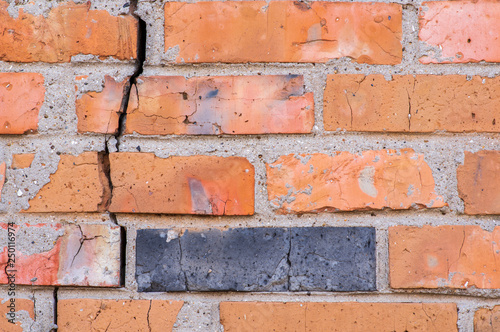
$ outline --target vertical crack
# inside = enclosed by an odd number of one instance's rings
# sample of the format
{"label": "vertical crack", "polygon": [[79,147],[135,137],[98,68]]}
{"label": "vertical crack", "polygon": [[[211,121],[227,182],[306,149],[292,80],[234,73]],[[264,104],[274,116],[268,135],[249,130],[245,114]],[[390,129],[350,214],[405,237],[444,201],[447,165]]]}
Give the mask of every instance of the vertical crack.
{"label": "vertical crack", "polygon": [[289,228],[289,246],[287,254],[288,273],[287,280],[287,288],[289,292],[290,290],[290,279],[292,271],[292,265],[290,260],[290,256],[292,245],[292,235],[293,231],[292,228]]}
{"label": "vertical crack", "polygon": [[[49,332],[56,331],[57,331],[58,327],[57,325],[58,321],[58,287],[55,287],[53,292],[54,304],[53,313],[54,317],[53,322],[53,326]],[[36,311],[36,308],[35,309]]]}
{"label": "vertical crack", "polygon": [[151,330],[150,321],[150,313],[152,304],[152,300],[149,300],[149,306],[147,314],[147,321],[149,332],[153,331]]}

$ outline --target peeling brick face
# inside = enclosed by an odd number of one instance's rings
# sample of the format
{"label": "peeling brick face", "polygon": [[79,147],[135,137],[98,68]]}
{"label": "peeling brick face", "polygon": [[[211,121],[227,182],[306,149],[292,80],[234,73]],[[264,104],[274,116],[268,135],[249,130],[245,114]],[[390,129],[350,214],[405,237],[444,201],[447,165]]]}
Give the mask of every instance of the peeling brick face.
{"label": "peeling brick face", "polygon": [[[0,134],[22,134],[30,132],[36,132],[38,128],[38,117],[39,111],[44,101],[45,90],[43,75],[35,73],[0,73]],[[2,19],[0,14],[0,30],[2,30]],[[0,35],[0,43],[2,49],[4,47],[1,41]],[[0,3],[0,12],[1,14],[1,1]]]}
{"label": "peeling brick face", "polygon": [[419,12],[419,20],[420,26],[419,39],[432,49],[419,60],[423,63],[463,63],[484,61],[489,62],[500,62],[500,3],[494,0],[482,0],[480,1],[446,1],[424,2]]}
{"label": "peeling brick face", "polygon": [[491,309],[483,308],[475,312],[474,319],[474,332],[494,332],[500,330],[500,306],[495,306]]}
{"label": "peeling brick face", "polygon": [[421,207],[434,208],[446,206],[442,197],[435,194],[434,189],[434,181],[431,170],[424,160],[423,155],[417,154],[412,149],[404,149],[400,151],[389,150],[373,151],[366,151],[361,156],[351,154],[347,152],[340,152],[334,156],[330,156],[323,154],[301,155],[289,155],[280,157],[276,162],[267,165],[268,197],[273,207],[277,208],[279,213],[297,213],[331,211],[345,211],[381,209],[385,208],[396,209],[405,209]]}
{"label": "peeling brick face", "polygon": [[29,202],[30,206],[25,212],[92,212],[105,211],[111,194],[109,186],[109,182],[104,173],[103,166],[103,161],[97,152],[85,152],[77,156],[65,155],[61,155],[58,167],[55,173],[50,176],[50,182],[45,185]]}
{"label": "peeling brick face", "polygon": [[458,190],[460,198],[464,201],[466,214],[500,214],[500,151],[480,151],[476,153],[471,153],[465,150],[465,157],[464,164],[458,166],[457,171]]}
{"label": "peeling brick face", "polygon": [[500,228],[496,227],[492,232],[485,231],[478,226],[424,226],[423,227],[397,226],[389,228],[390,282],[392,288],[467,288],[474,287],[483,289],[500,288],[500,273],[496,263],[500,258]]}
{"label": "peeling brick face", "polygon": [[78,133],[86,133],[88,132],[106,134],[114,134],[117,132],[120,113],[123,112],[122,107],[122,101],[125,87],[128,83],[127,78],[120,82],[116,82],[115,79],[109,76],[105,76],[105,84],[102,92],[86,92],[81,97],[76,99],[76,112],[78,119]]}
{"label": "peeling brick face", "polygon": [[303,76],[290,75],[286,76],[238,76],[216,77],[196,77],[188,79],[179,76],[173,77],[164,76],[138,77],[137,89],[132,89],[130,106],[127,116],[126,133],[137,133],[151,135],[186,134],[197,135],[234,134],[297,133],[309,133],[314,123],[314,102],[312,93],[305,93]]}
{"label": "peeling brick face", "polygon": [[160,158],[151,153],[111,153],[110,158],[111,178],[113,185],[113,195],[110,208],[112,212],[188,214],[228,215],[252,215],[254,211],[254,167],[245,158],[235,157],[197,156]]}
{"label": "peeling brick face", "polygon": [[[30,231],[29,228],[39,228],[44,234],[52,234],[55,238],[52,245],[48,244],[47,250],[40,251],[39,247],[43,244],[43,238],[39,237],[39,242],[33,243],[31,248],[23,248],[16,247],[16,260],[15,265],[18,271],[16,278],[16,284],[23,285],[48,285],[116,287],[120,286],[120,226],[98,225],[69,225],[63,226],[59,224],[53,225],[40,224],[34,225],[25,224],[16,227],[16,233]],[[4,270],[8,260],[6,245],[0,249],[0,284],[6,284],[8,280]],[[0,224],[0,230],[6,232],[8,224]]]}
{"label": "peeling brick face", "polygon": [[407,132],[433,132],[438,131],[461,132],[500,132],[500,99],[496,96],[500,95],[500,77],[492,78],[473,76],[470,80],[464,75],[448,75],[444,76],[432,75],[393,75],[391,81],[387,81],[383,75],[328,75],[324,103],[324,121],[326,130],[368,131]]}
{"label": "peeling brick face", "polygon": [[104,58],[111,57],[121,60],[127,60],[136,58],[137,48],[137,20],[130,15],[115,17],[103,10],[89,10],[89,4],[75,4],[71,2],[64,3],[50,10],[47,19],[41,15],[36,16],[25,13],[20,8],[18,18],[11,17],[7,11],[8,3],[0,0],[0,31],[7,31],[0,36],[0,61],[35,62],[39,61],[52,63],[61,62],[70,62],[72,56],[83,54],[89,54]]}
{"label": "peeling brick face", "polygon": [[225,332],[242,331],[295,331],[299,332],[336,331],[426,331],[430,332],[457,331],[457,309],[454,303],[423,303],[419,304],[405,303],[355,303],[351,302],[339,303],[320,303],[308,302],[304,303],[252,302],[221,302],[220,307],[221,322]]}
{"label": "peeling brick face", "polygon": [[183,305],[183,301],[149,300],[116,300],[106,299],[102,300],[77,298],[79,299],[64,299],[58,301],[58,331],[62,332],[66,331],[70,332],[105,331],[127,331],[148,332],[171,331],[176,320],[178,314]]}
{"label": "peeling brick face", "polygon": [[258,62],[322,62],[341,57],[350,57],[360,63],[381,64],[397,64],[401,62],[402,56],[401,38],[402,32],[402,7],[397,4],[375,3],[336,3],[317,1],[306,3],[287,1],[272,1],[268,3],[262,1],[226,2],[215,1],[193,3],[167,2],[164,7],[165,13],[165,52],[176,52],[174,62],[196,63],[201,62],[227,62],[231,63]]}

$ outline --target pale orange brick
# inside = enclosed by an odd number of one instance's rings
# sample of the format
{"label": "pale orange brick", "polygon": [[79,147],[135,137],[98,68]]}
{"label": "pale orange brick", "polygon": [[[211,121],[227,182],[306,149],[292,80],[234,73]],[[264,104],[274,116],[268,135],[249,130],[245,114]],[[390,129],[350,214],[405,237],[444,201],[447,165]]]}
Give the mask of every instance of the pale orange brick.
{"label": "pale orange brick", "polygon": [[290,1],[242,1],[215,1],[194,3],[168,2],[164,5],[165,16],[165,51],[169,54],[175,53],[175,62],[227,62],[231,63],[252,62],[326,62],[332,59],[343,57],[350,57],[361,63],[380,64],[397,64],[401,62],[402,54],[401,38],[402,32],[402,7],[398,4],[376,3],[336,3],[321,1],[306,2]]}
{"label": "pale orange brick", "polygon": [[435,1],[422,3],[419,19],[420,27],[419,38],[425,45],[435,49],[427,52],[427,56],[420,57],[421,63],[461,63],[485,61],[490,62],[500,62],[500,3],[494,0],[474,1]]}
{"label": "pale orange brick", "polygon": [[491,309],[484,308],[477,310],[474,316],[474,332],[493,332],[500,331],[500,306],[496,306]]}
{"label": "pale orange brick", "polygon": [[153,300],[137,300],[85,299],[80,298],[76,299],[69,299],[59,300],[57,304],[58,324],[58,331],[62,332],[66,331],[71,332],[101,331],[140,332],[150,332],[171,331],[176,320],[178,314],[183,305],[183,301]]}
{"label": "pale orange brick", "polygon": [[110,158],[111,179],[113,184],[113,195],[110,207],[110,212],[157,213],[180,214],[237,215],[250,215],[254,213],[254,167],[245,158],[237,157],[197,156],[160,158],[151,153],[111,153]]}
{"label": "pale orange brick", "polygon": [[50,182],[43,186],[40,190],[29,202],[30,206],[25,212],[90,212],[105,211],[109,202],[111,194],[109,185],[109,181],[106,176],[104,170],[107,166],[103,157],[96,152],[85,152],[77,156],[67,155],[61,155],[57,170],[50,177]]}
{"label": "pale orange brick", "polygon": [[331,211],[346,211],[380,209],[388,208],[397,210],[402,209],[427,207],[432,208],[442,207],[446,205],[442,197],[435,194],[434,189],[434,181],[431,170],[424,160],[423,155],[415,153],[412,149],[367,151],[359,155],[346,152],[339,152],[332,157],[324,154],[296,155],[291,154],[281,157],[272,164],[267,164],[267,183],[268,197],[274,207],[281,213],[297,213]]}
{"label": "pale orange brick", "polygon": [[6,163],[4,162],[3,161],[0,165],[0,197],[1,199],[1,194],[6,177]]}
{"label": "pale orange brick", "polygon": [[399,332],[422,331],[457,331],[457,309],[455,303],[358,303],[351,302],[343,303],[317,303],[311,302],[301,303],[295,302],[289,303],[267,302],[221,302],[220,307],[221,322],[226,332],[241,331],[288,331],[305,332],[328,331],[392,331]]}
{"label": "pale orange brick", "polygon": [[14,153],[11,167],[14,169],[21,169],[30,167],[35,156],[36,155],[32,153],[28,153],[26,154],[15,154]]}
{"label": "pale orange brick", "polygon": [[128,85],[128,78],[120,82],[116,82],[114,78],[107,75],[105,77],[104,89],[100,92],[86,92],[81,97],[76,99],[76,112],[78,119],[78,132],[83,133],[89,132],[107,134],[116,134],[118,129],[120,115],[123,111],[122,104],[125,86]]}
{"label": "pale orange brick", "polygon": [[500,93],[500,77],[492,78],[474,76],[469,81],[465,75],[393,75],[389,82],[381,75],[328,75],[324,98],[324,121],[326,130],[368,131],[373,132],[385,131],[390,132],[433,132],[438,131],[461,132],[500,132],[500,101],[497,97]]}
{"label": "pale orange brick", "polygon": [[[23,134],[29,132],[36,132],[38,127],[38,117],[39,111],[44,101],[45,95],[44,78],[41,74],[33,73],[0,73],[0,134]],[[0,14],[0,29],[1,31],[2,20]],[[0,34],[0,45],[3,47]]]}
{"label": "pale orange brick", "polygon": [[459,195],[464,202],[466,214],[500,214],[500,151],[481,151],[474,153],[465,151],[465,155],[464,164],[457,167],[457,183]]}
{"label": "pale orange brick", "polygon": [[496,227],[492,232],[485,231],[478,226],[425,226],[421,227],[399,226],[389,228],[390,284],[392,288],[468,288],[473,287],[487,289],[500,288],[500,269],[498,265],[500,261],[500,227]]}
{"label": "pale orange brick", "polygon": [[[30,300],[20,298],[16,296],[11,298],[0,299],[0,331],[17,332],[22,332],[23,330],[20,319],[19,319],[22,313],[26,312],[31,320],[35,320],[34,309],[34,302]],[[14,319],[14,324],[8,321],[11,319]],[[14,312],[10,311],[13,307]],[[14,302],[11,301],[13,298]]]}
{"label": "pale orange brick", "polygon": [[305,93],[303,76],[293,75],[271,76],[236,76],[214,77],[195,77],[188,79],[177,76],[155,76],[138,78],[137,89],[132,89],[131,102],[127,112],[126,133],[155,134],[165,135],[170,134],[192,134],[199,135],[222,134],[306,133],[310,133],[314,122],[314,101],[312,93]]}
{"label": "pale orange brick", "polygon": [[104,10],[90,10],[90,2],[83,4],[76,4],[69,2],[61,4],[51,9],[47,17],[40,15],[35,16],[20,10],[17,18],[11,17],[7,10],[9,3],[5,1],[0,1],[0,31],[5,31],[0,36],[0,60],[16,62],[35,62],[39,61],[52,63],[57,62],[70,62],[72,56],[80,54],[90,54],[102,57],[113,57],[120,60],[135,59],[137,54],[137,36],[138,24],[137,19],[130,15],[113,16]]}

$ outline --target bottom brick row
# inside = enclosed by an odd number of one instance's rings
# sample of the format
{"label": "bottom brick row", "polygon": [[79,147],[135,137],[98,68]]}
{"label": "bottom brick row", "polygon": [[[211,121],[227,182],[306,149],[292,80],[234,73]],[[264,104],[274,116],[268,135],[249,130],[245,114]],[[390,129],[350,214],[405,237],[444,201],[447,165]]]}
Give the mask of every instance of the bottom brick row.
{"label": "bottom brick row", "polygon": [[[221,302],[219,306],[220,310],[220,320],[225,332],[238,331],[387,331],[457,331],[457,307],[455,303],[367,303],[355,302],[335,303],[313,302]],[[191,305],[182,301],[156,300],[139,300],[83,299],[60,299],[57,304],[57,323],[59,332],[69,331],[73,332],[84,331],[171,331],[176,323],[178,314],[184,305]],[[474,317],[474,332],[498,331],[500,327],[500,305],[492,309],[484,308],[477,310]],[[0,300],[3,304],[0,308],[0,331],[22,331],[21,323],[17,322],[15,326],[7,321],[8,301]],[[20,317],[23,311],[32,319],[36,319],[33,312],[34,303],[26,299],[16,299],[16,317]]]}

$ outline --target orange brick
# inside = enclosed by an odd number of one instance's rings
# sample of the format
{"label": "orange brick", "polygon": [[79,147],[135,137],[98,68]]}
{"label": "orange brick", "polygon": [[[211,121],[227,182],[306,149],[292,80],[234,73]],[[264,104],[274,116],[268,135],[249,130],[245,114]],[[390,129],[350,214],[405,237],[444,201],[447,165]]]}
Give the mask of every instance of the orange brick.
{"label": "orange brick", "polygon": [[335,130],[340,129],[349,131],[426,132],[444,131],[455,132],[500,132],[500,102],[497,97],[500,93],[500,77],[490,78],[475,76],[469,81],[465,75],[446,75],[442,76],[432,75],[393,75],[392,80],[388,81],[381,75],[328,75],[324,98],[324,121],[326,130]]}
{"label": "orange brick", "polygon": [[236,76],[214,77],[195,77],[191,78],[162,76],[142,77],[138,79],[137,89],[132,89],[131,104],[127,116],[126,133],[155,134],[165,135],[170,134],[253,134],[276,133],[310,133],[314,122],[314,101],[312,93],[305,93],[303,76],[291,75],[283,76]]}
{"label": "orange brick", "polygon": [[128,78],[120,82],[116,82],[112,77],[106,75],[104,89],[100,92],[88,92],[76,99],[76,112],[78,119],[78,132],[83,133],[89,132],[107,134],[116,134],[118,129],[120,113],[122,113],[122,101],[124,94],[124,89],[128,82]]}
{"label": "orange brick", "polygon": [[30,167],[35,156],[35,154],[31,153],[27,153],[29,154],[15,154],[14,153],[11,167],[14,169],[21,169]]}
{"label": "orange brick", "polygon": [[153,153],[111,153],[110,157],[111,177],[113,185],[113,194],[110,211],[117,212],[188,214],[237,215],[250,215],[254,213],[254,167],[245,158],[237,157],[196,156],[184,157],[173,156],[165,159],[156,157]]}
{"label": "orange brick", "polygon": [[500,3],[494,0],[474,1],[439,1],[422,3],[419,20],[420,26],[419,39],[427,46],[433,47],[434,51],[429,51],[427,56],[420,58],[421,63],[461,63],[485,61],[490,62],[500,62]]}
{"label": "orange brick", "polygon": [[491,332],[500,331],[500,306],[496,306],[491,309],[484,308],[477,310],[474,316],[474,332]]}
{"label": "orange brick", "polygon": [[0,164],[0,199],[1,197],[1,192],[3,188],[4,182],[5,184],[6,174],[6,163],[4,162]]}
{"label": "orange brick", "polygon": [[30,206],[25,212],[90,212],[105,211],[111,196],[108,180],[104,172],[105,163],[97,152],[85,152],[77,156],[67,155],[61,155],[58,167],[55,173],[50,176],[50,182],[43,186],[40,190],[29,202]]}
{"label": "orange brick", "polygon": [[221,302],[220,307],[221,322],[226,332],[241,331],[295,331],[299,332],[334,331],[392,331],[399,332],[422,331],[457,331],[457,311],[456,304],[452,303],[363,303],[356,302],[338,303],[306,303],[250,302]]}
{"label": "orange brick", "polygon": [[0,36],[0,61],[35,62],[39,61],[52,63],[59,62],[70,62],[72,56],[80,54],[90,54],[102,57],[112,57],[123,60],[136,58],[137,46],[137,20],[130,15],[113,16],[104,10],[89,10],[90,2],[86,4],[75,4],[71,2],[64,3],[52,9],[49,13],[47,18],[41,15],[36,16],[19,11],[18,18],[11,17],[7,10],[9,3],[5,1],[0,1],[0,31],[5,31]]}
{"label": "orange brick", "polygon": [[171,331],[175,322],[178,314],[183,305],[183,301],[151,300],[116,300],[82,299],[69,299],[59,300],[57,304],[58,326],[58,331],[62,332],[66,331],[70,332],[89,331],[127,331],[148,332]]}
{"label": "orange brick", "polygon": [[457,181],[459,196],[464,202],[466,214],[500,214],[500,155],[500,151],[480,151],[476,153],[472,153],[465,151],[465,157],[464,164],[457,167]]}
{"label": "orange brick", "polygon": [[407,209],[411,207],[423,207],[434,208],[446,206],[441,196],[437,196],[434,191],[434,181],[431,170],[424,160],[423,155],[415,153],[412,149],[404,149],[400,151],[388,150],[364,152],[360,155],[340,152],[333,156],[323,154],[297,155],[292,154],[280,157],[275,163],[267,164],[268,196],[270,202],[277,208],[279,213],[297,213],[331,211],[345,211],[379,209],[389,208],[394,209]]}
{"label": "orange brick", "polygon": [[[35,319],[34,310],[34,305],[33,301],[26,299],[22,299],[17,297],[10,298],[0,299],[0,331],[19,332],[24,331],[19,320],[20,315],[22,311],[27,312],[30,318],[33,320]],[[8,321],[13,318],[12,315],[8,315],[13,312],[11,312],[9,306],[15,306],[15,310],[13,313],[14,317],[14,324]],[[12,299],[14,299],[14,304],[10,304]]]}
{"label": "orange brick", "polygon": [[402,6],[397,4],[375,3],[336,3],[321,1],[306,3],[295,1],[242,1],[215,1],[191,3],[171,2],[165,3],[165,52],[170,53],[176,52],[174,61],[191,63],[204,62],[226,62],[230,63],[253,62],[326,62],[332,59],[343,57],[351,57],[360,63],[381,64],[397,64],[401,62],[402,56],[401,38],[402,32]]}
{"label": "orange brick", "polygon": [[496,262],[500,260],[500,228],[496,227],[493,232],[484,231],[478,226],[423,226],[422,228],[406,226],[397,226],[389,228],[390,283],[392,288],[469,288],[473,286],[486,289],[500,288],[500,271]]}
{"label": "orange brick", "polygon": [[[39,111],[44,101],[45,94],[44,79],[41,74],[33,73],[0,73],[0,134],[20,134],[37,131],[38,125],[38,117]],[[2,23],[1,14],[0,15],[0,31]],[[4,47],[1,40],[2,38],[0,34],[0,45]]]}

